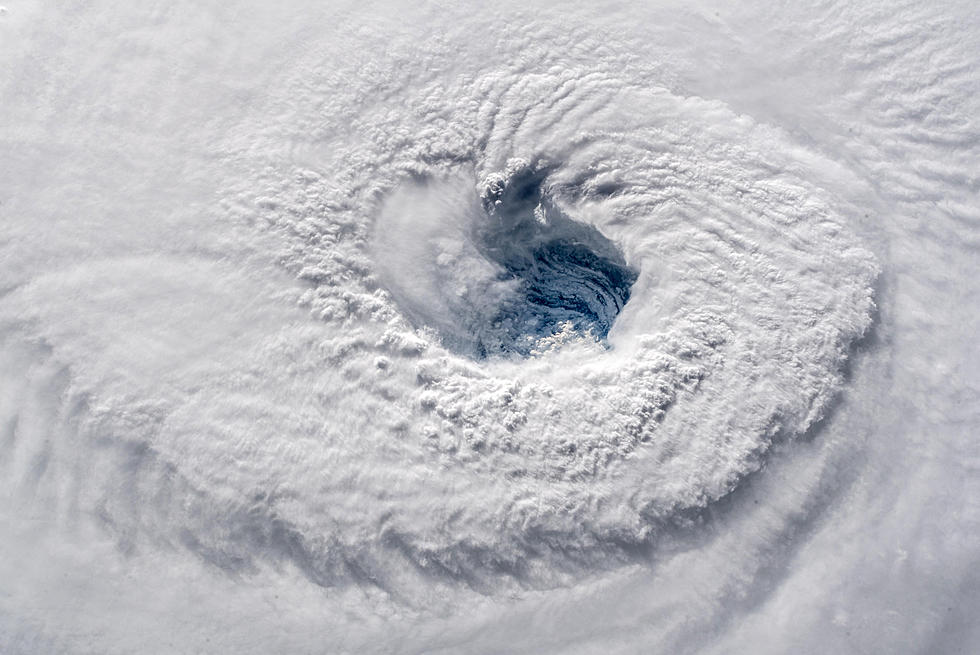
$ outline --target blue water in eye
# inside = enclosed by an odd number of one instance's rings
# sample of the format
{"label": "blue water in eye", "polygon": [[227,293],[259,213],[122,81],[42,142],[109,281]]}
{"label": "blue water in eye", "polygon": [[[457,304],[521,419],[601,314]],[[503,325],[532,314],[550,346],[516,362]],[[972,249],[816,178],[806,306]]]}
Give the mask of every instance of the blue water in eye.
{"label": "blue water in eye", "polygon": [[490,221],[477,237],[483,256],[501,266],[501,279],[517,282],[518,294],[498,308],[487,330],[482,330],[477,348],[479,357],[511,353],[528,356],[541,338],[551,336],[568,324],[575,330],[601,341],[605,339],[618,314],[629,300],[631,288],[638,274],[627,265],[619,249],[594,227],[573,221],[548,199],[541,189],[544,173],[528,173],[521,179],[512,180],[505,191],[486,204]]}

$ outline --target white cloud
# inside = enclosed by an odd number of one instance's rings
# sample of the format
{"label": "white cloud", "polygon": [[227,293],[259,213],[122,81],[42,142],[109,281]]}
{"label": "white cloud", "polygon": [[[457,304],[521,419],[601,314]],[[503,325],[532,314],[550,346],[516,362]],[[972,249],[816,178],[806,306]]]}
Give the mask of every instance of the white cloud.
{"label": "white cloud", "polygon": [[[796,652],[954,649],[974,644],[976,492],[974,333],[976,139],[975,24],[929,8],[849,8],[781,16],[750,7],[649,7],[533,12],[503,7],[486,17],[461,9],[267,7],[251,14],[179,4],[162,13],[94,6],[79,11],[12,5],[0,21],[17,53],[1,78],[9,156],[0,203],[0,462],[5,508],[0,516],[0,636],[13,652],[167,650],[385,652]],[[500,242],[482,242],[487,184],[513,185],[534,170],[539,224],[566,218],[599,229],[639,275],[603,346],[565,321],[519,357],[475,357],[468,343],[521,332],[534,307],[501,332],[499,308],[523,307],[519,282],[501,279]],[[574,228],[581,247],[608,247]],[[597,282],[551,286],[573,295]]]}

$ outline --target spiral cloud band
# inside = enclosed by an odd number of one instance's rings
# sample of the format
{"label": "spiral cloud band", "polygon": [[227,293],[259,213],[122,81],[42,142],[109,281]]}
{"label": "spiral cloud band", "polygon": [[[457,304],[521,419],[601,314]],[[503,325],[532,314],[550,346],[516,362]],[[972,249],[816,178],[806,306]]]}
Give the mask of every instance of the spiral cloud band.
{"label": "spiral cloud band", "polygon": [[299,1],[247,9],[180,1],[151,9],[104,1],[72,8],[13,1],[0,16],[9,65],[0,75],[4,157],[0,207],[0,646],[2,652],[606,653],[968,652],[979,644],[977,558],[976,331],[978,107],[979,19],[971,7],[828,3],[813,7],[673,3],[571,7],[310,3]]}

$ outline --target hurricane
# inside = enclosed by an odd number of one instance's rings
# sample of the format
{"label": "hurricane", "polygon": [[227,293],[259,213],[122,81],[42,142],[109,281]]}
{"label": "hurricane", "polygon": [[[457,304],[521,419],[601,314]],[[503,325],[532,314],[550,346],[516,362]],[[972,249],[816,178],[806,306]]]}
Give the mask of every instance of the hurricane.
{"label": "hurricane", "polygon": [[3,653],[968,653],[980,647],[980,469],[977,354],[980,211],[980,14],[971,3],[603,3],[207,2],[54,4],[10,0],[0,13],[0,348],[0,647]]}

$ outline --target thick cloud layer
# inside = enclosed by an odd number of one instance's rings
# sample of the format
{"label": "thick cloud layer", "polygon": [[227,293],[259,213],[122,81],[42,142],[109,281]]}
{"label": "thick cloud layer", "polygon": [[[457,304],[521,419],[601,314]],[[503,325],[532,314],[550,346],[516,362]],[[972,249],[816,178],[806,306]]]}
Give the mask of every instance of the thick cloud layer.
{"label": "thick cloud layer", "polygon": [[5,150],[0,205],[0,638],[4,652],[883,652],[968,652],[978,646],[977,505],[976,242],[980,103],[975,75],[980,20],[971,7],[829,5],[813,8],[689,5],[531,9],[514,4],[484,15],[469,8],[288,4],[242,10],[179,2],[153,11],[112,2],[62,9],[23,2],[0,15],[8,66],[0,76]]}

